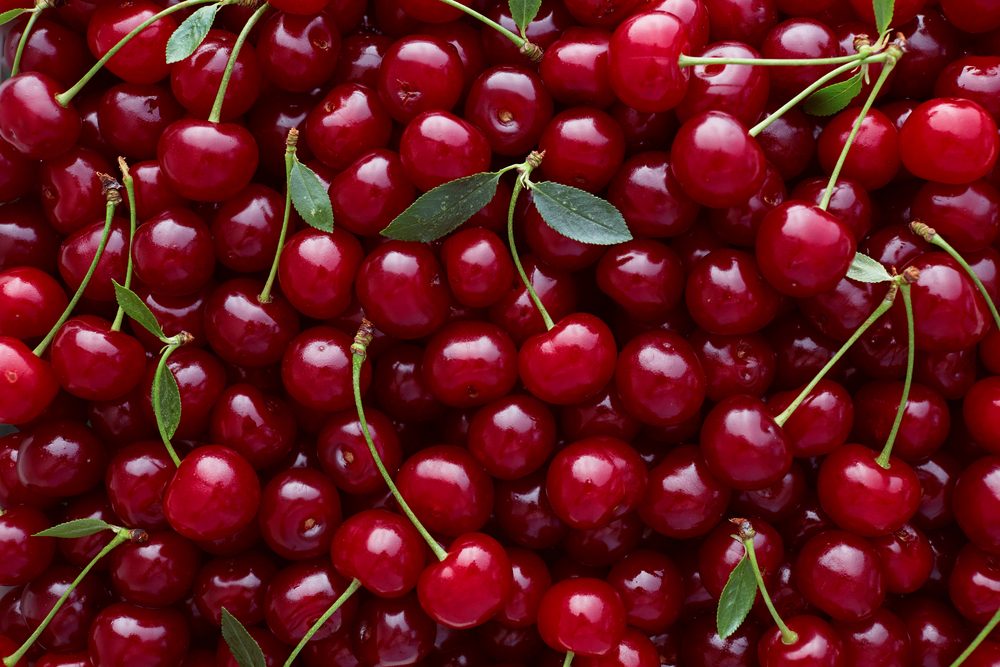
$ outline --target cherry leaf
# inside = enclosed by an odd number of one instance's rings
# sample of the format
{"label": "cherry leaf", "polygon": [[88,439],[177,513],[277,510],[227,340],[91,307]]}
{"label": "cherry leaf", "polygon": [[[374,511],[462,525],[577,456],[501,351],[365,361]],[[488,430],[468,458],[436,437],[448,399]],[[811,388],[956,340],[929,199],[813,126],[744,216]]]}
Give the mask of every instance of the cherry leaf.
{"label": "cherry leaf", "polygon": [[153,379],[151,398],[157,423],[162,427],[167,439],[172,439],[179,425],[181,416],[181,399],[179,389],[175,377],[166,364],[159,364]]}
{"label": "cherry leaf", "polygon": [[495,196],[501,174],[497,172],[482,172],[454,180],[425,192],[417,200],[401,213],[381,232],[384,236],[396,240],[426,242],[437,240],[454,230],[487,205]]}
{"label": "cherry leaf", "polygon": [[221,625],[223,637],[239,667],[266,667],[265,657],[260,647],[242,624],[223,607],[221,613]]}
{"label": "cherry leaf", "polygon": [[327,188],[317,174],[310,168],[295,159],[292,165],[288,185],[293,205],[303,219],[311,226],[322,231],[332,232],[334,225],[334,219],[332,205]]}
{"label": "cherry leaf", "polygon": [[894,0],[873,0],[873,7],[876,26],[880,36],[889,29],[893,18],[894,10]]}
{"label": "cherry leaf", "polygon": [[105,530],[113,529],[114,527],[103,520],[92,518],[84,518],[61,523],[34,534],[37,537],[72,538],[76,538],[85,537],[99,533]]}
{"label": "cherry leaf", "polygon": [[1,13],[0,14],[0,26],[10,22],[22,15],[36,10],[29,8],[17,8]]}
{"label": "cherry leaf", "polygon": [[748,558],[745,554],[732,572],[719,598],[717,610],[717,631],[720,637],[724,639],[735,633],[746,618],[752,607],[757,594],[757,586],[753,570]]}
{"label": "cherry leaf", "polygon": [[553,182],[531,183],[533,202],[538,212],[546,223],[557,232],[566,237],[582,243],[598,245],[612,245],[631,240],[632,236],[621,213],[610,203],[583,190]]}
{"label": "cherry leaf", "polygon": [[863,74],[860,71],[847,80],[831,84],[818,90],[808,97],[803,105],[804,110],[811,115],[820,116],[830,116],[846,108],[850,103],[861,91],[863,83]]}
{"label": "cherry leaf", "polygon": [[165,339],[166,335],[151,311],[138,295],[131,290],[121,285],[113,279],[113,285],[118,304],[129,317],[159,339]]}
{"label": "cherry leaf", "polygon": [[541,0],[509,0],[509,6],[511,15],[519,29],[522,36],[526,33],[527,27],[536,17],[541,7]]}
{"label": "cherry leaf", "polygon": [[847,272],[846,277],[859,282],[871,283],[892,282],[894,279],[882,264],[870,257],[861,253],[856,253],[852,260]]}
{"label": "cherry leaf", "polygon": [[211,29],[219,8],[218,3],[197,9],[177,27],[168,40],[166,47],[166,63],[171,64],[184,60],[191,56],[202,43]]}

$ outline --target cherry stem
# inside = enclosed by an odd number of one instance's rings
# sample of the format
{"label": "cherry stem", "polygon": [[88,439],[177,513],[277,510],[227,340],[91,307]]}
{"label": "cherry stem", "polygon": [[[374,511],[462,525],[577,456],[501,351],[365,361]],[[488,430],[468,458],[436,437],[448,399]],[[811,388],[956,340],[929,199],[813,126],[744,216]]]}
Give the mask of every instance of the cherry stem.
{"label": "cherry stem", "polygon": [[31,33],[43,10],[49,6],[48,2],[38,2],[33,10],[29,13],[29,17],[23,32],[20,37],[13,62],[11,68],[10,77],[12,78],[18,74],[23,54]]}
{"label": "cherry stem", "polygon": [[966,649],[951,663],[950,667],[958,667],[964,663],[967,658],[971,656],[980,645],[992,632],[1000,622],[1000,609],[998,609],[990,620],[977,635]]}
{"label": "cherry stem", "polygon": [[[132,244],[137,226],[136,203],[134,181],[124,157],[118,157],[118,163],[122,176],[122,180],[125,190],[130,213],[129,218],[129,233],[127,251],[127,261],[126,272],[123,285],[126,289],[130,289],[134,270],[132,251]],[[120,305],[111,328],[112,331],[120,331],[124,321],[125,311]]]}
{"label": "cherry stem", "polygon": [[364,318],[351,347],[352,357],[352,383],[356,408],[362,432],[371,455],[380,474],[400,508],[423,538],[437,558],[442,562],[447,557],[447,553],[431,535],[419,520],[403,497],[385,467],[371,437],[363,406],[360,384],[361,370],[367,356],[367,348],[373,337],[374,327],[370,321]]}
{"label": "cherry stem", "polygon": [[831,201],[835,188],[849,152],[859,132],[864,120],[871,108],[877,96],[902,53],[901,49],[894,46],[885,54],[886,58],[879,76],[874,84],[853,125],[849,135],[828,180],[819,208],[827,210]]}
{"label": "cherry stem", "polygon": [[519,195],[527,185],[530,190],[530,182],[529,178],[531,171],[541,163],[542,155],[534,151],[525,163],[517,166],[519,173],[514,185],[508,212],[507,225],[508,243],[513,262],[530,298],[538,311],[548,331],[556,326],[533,286],[522,265],[516,246],[514,234],[514,215]]}
{"label": "cherry stem", "polygon": [[817,385],[839,361],[860,337],[892,306],[899,288],[897,283],[893,281],[885,298],[871,314],[858,328],[799,394],[785,410],[773,419],[779,426],[783,426],[801,404],[806,400]]}
{"label": "cherry stem", "polygon": [[310,628],[292,651],[289,656],[283,664],[283,667],[291,667],[296,658],[320,628],[340,609],[343,604],[347,602],[361,586],[361,582],[355,577],[351,582],[343,594],[336,599],[331,605]]}
{"label": "cherry stem", "polygon": [[575,655],[573,651],[568,651],[565,656],[562,667],[569,667],[572,665]]}
{"label": "cherry stem", "polygon": [[439,1],[464,13],[496,31],[505,37],[518,47],[521,53],[535,63],[540,62],[543,54],[542,49],[528,40],[503,26],[472,8],[467,6],[456,0],[439,0]]}
{"label": "cherry stem", "polygon": [[869,55],[868,51],[849,55],[835,57],[819,58],[786,59],[778,58],[754,58],[704,57],[697,57],[681,54],[678,59],[678,66],[687,67],[702,65],[728,65],[771,66],[816,66],[849,64],[856,66]]}
{"label": "cherry stem", "polygon": [[[154,381],[151,394],[151,400],[156,416],[157,429],[168,454],[175,466],[179,467],[181,461],[175,450],[167,433],[163,421],[158,413],[157,407],[160,403],[160,396],[162,389],[162,380],[158,382]],[[167,363],[171,355],[185,343],[181,335],[182,340],[173,342],[167,345],[159,359],[154,378],[165,373],[171,373]]]}
{"label": "cherry stem", "polygon": [[281,228],[274,257],[269,275],[262,291],[258,297],[260,303],[270,303],[272,290],[277,276],[280,258],[285,242],[289,226],[292,203],[290,185],[292,168],[296,160],[296,149],[299,136],[299,131],[295,128],[291,128],[286,138],[285,167],[285,186],[286,192],[282,227]]}
{"label": "cherry stem", "polygon": [[59,330],[69,318],[78,303],[95,272],[109,240],[114,214],[117,207],[122,201],[118,183],[111,176],[104,174],[98,174],[101,180],[106,200],[106,216],[105,223],[100,240],[93,259],[86,273],[71,299],[59,318],[44,338],[33,351],[36,356],[41,357],[51,343]]}
{"label": "cherry stem", "polygon": [[875,461],[883,468],[887,470],[890,466],[890,456],[905,413],[912,384],[915,356],[915,340],[914,321],[910,281],[902,280],[899,287],[903,300],[907,324],[908,343],[906,371],[902,393],[893,424],[882,451]]}
{"label": "cherry stem", "polygon": [[208,119],[212,124],[220,121],[225,94],[234,71],[237,59],[252,29],[269,8],[268,4],[264,2],[251,16],[243,27],[236,40],[226,65],[215,100]]}
{"label": "cherry stem", "polygon": [[[62,106],[66,107],[80,91],[104,66],[122,48],[132,39],[148,27],[165,16],[199,5],[215,3],[219,0],[186,0],[161,11],[141,23],[118,42],[101,58],[93,66],[76,84],[66,91],[55,96],[56,101]],[[233,0],[228,0],[222,4],[231,4]]]}
{"label": "cherry stem", "polygon": [[886,54],[879,54],[866,57],[861,61],[852,61],[828,72],[822,76],[761,121],[748,131],[749,136],[755,137],[793,108],[810,96],[833,79],[856,68],[861,65],[886,61],[890,57]]}
{"label": "cherry stem", "polygon": [[72,593],[101,559],[117,547],[131,538],[133,532],[127,529],[115,527],[115,537],[84,567],[58,600],[39,625],[17,650],[16,652],[4,658],[2,663],[6,667],[12,667],[26,654],[67,600]]}
{"label": "cherry stem", "polygon": [[910,226],[913,232],[928,242],[942,249],[960,265],[974,283],[987,304],[998,330],[1000,330],[1000,315],[992,298],[979,277],[964,258],[942,237],[932,228],[924,223],[915,220]]}
{"label": "cherry stem", "polygon": [[[762,598],[769,612],[779,629],[783,644],[790,645],[798,641],[798,635],[787,626],[776,609],[768,592],[756,557],[754,543],[755,532],[747,520],[741,526],[739,536],[750,564]],[[745,532],[748,527],[750,532]]]}

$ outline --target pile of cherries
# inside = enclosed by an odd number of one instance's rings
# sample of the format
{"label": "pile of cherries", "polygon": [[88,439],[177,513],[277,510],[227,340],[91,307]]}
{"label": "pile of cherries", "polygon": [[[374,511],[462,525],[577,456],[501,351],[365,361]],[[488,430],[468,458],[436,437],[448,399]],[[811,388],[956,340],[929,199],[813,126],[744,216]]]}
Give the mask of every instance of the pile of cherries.
{"label": "pile of cherries", "polygon": [[[0,14],[20,8],[0,39],[0,340],[0,460],[0,656],[7,667],[392,667],[751,667],[1000,667],[1000,424],[1000,82],[1000,1],[984,0],[550,0],[468,0],[229,0],[0,0]],[[462,202],[424,211],[436,188],[461,178],[501,169],[495,196],[458,228],[422,244],[382,231],[417,211],[429,226]],[[608,246],[584,242],[607,221],[574,209],[571,228],[547,215],[532,181],[560,183],[601,197],[619,210],[633,239]],[[745,561],[760,589],[745,621],[723,632]],[[807,94],[831,83],[840,87],[840,105]],[[758,58],[799,63],[750,66]],[[313,219],[328,209],[333,228]]]}

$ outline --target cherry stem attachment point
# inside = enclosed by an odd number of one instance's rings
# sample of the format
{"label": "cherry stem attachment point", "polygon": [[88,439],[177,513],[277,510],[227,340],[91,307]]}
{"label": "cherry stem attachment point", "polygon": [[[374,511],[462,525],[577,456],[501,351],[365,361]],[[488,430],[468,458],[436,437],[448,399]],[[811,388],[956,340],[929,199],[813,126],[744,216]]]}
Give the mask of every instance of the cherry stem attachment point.
{"label": "cherry stem attachment point", "polygon": [[439,0],[440,2],[464,13],[501,34],[518,47],[520,53],[528,58],[534,63],[540,62],[543,55],[542,49],[525,38],[517,34],[472,8],[456,0]]}
{"label": "cherry stem attachment point", "polygon": [[76,291],[59,318],[42,341],[34,348],[33,353],[40,358],[47,349],[63,324],[68,320],[84,293],[95,272],[109,240],[115,210],[122,200],[119,190],[120,186],[114,178],[106,174],[99,174],[106,200],[106,211],[105,224],[93,259],[88,269]]}
{"label": "cherry stem attachment point", "polygon": [[949,667],[959,667],[964,663],[967,658],[971,656],[984,640],[990,635],[1000,622],[1000,607],[990,620],[981,630],[966,649],[951,663]]}
{"label": "cherry stem attachment point", "polygon": [[254,12],[243,27],[234,44],[221,79],[214,103],[208,118],[209,122],[216,123],[220,121],[225,95],[239,55],[253,28],[269,8],[268,4],[264,3]]}
{"label": "cherry stem attachment point", "polygon": [[312,638],[319,630],[355,593],[361,587],[361,582],[356,578],[351,581],[347,588],[316,621],[309,629],[289,655],[282,667],[291,667],[298,655],[305,647]]}
{"label": "cherry stem attachment point", "polygon": [[45,0],[40,0],[29,14],[29,18],[19,39],[14,59],[11,67],[10,78],[14,77],[19,73],[21,61],[28,41],[35,25],[40,17],[43,11],[51,5]]}
{"label": "cherry stem attachment point", "polygon": [[[132,254],[132,245],[137,226],[136,200],[135,195],[134,181],[124,157],[119,157],[118,162],[122,177],[122,182],[125,188],[129,211],[129,233],[127,247],[127,261],[126,272],[123,285],[126,289],[130,289],[134,270],[134,266]],[[125,311],[120,305],[111,328],[112,331],[120,331],[124,321]]]}
{"label": "cherry stem attachment point", "polygon": [[738,526],[738,533],[735,537],[743,544],[746,556],[749,561],[760,593],[766,607],[779,629],[783,644],[790,645],[798,641],[798,635],[785,624],[775,607],[766,587],[755,553],[754,540],[756,533],[752,526],[751,522],[745,519],[731,519],[730,521]]}
{"label": "cherry stem attachment point", "polygon": [[575,655],[573,651],[568,651],[565,656],[562,667],[569,667],[572,665]]}
{"label": "cherry stem attachment point", "polygon": [[894,281],[890,286],[889,290],[882,302],[837,351],[783,412],[773,419],[779,426],[783,426],[799,406],[804,402],[819,383],[862,335],[885,313],[890,309],[899,290],[899,285]]}
{"label": "cherry stem attachment point", "polygon": [[289,226],[292,206],[291,191],[290,185],[292,169],[297,158],[296,154],[299,131],[295,128],[290,128],[286,138],[286,149],[284,158],[285,170],[285,199],[283,220],[272,265],[266,282],[258,298],[259,302],[265,304],[271,302],[271,294],[277,275],[281,255],[286,239]]}
{"label": "cherry stem attachment point", "polygon": [[555,324],[534,288],[522,265],[516,246],[514,231],[514,216],[519,195],[526,188],[530,190],[531,186],[530,177],[531,172],[540,165],[543,158],[543,153],[537,152],[532,152],[524,163],[516,166],[518,173],[512,193],[508,211],[507,226],[508,243],[514,265],[523,284],[529,296],[543,320],[547,330],[553,329]]}
{"label": "cherry stem attachment point", "polygon": [[416,516],[398,489],[385,467],[371,437],[363,406],[360,384],[361,370],[367,356],[367,348],[373,338],[375,328],[370,321],[364,318],[351,347],[352,359],[352,384],[356,408],[362,432],[370,453],[380,474],[400,508],[426,542],[440,562],[447,558],[447,553],[431,535]]}
{"label": "cherry stem attachment point", "polygon": [[884,446],[876,461],[882,468],[886,469],[890,468],[890,456],[904,417],[912,384],[915,356],[915,341],[914,320],[911,293],[911,285],[918,277],[914,268],[912,273],[904,274],[904,279],[899,282],[899,289],[902,296],[906,316],[908,341],[906,372],[899,405],[897,409],[893,424]]}

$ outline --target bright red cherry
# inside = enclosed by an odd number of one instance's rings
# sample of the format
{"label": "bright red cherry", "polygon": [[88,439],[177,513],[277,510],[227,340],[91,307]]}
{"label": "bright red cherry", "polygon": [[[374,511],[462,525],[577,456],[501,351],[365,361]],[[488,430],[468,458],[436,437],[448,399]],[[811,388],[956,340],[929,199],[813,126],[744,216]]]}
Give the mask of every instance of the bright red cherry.
{"label": "bright red cherry", "polygon": [[[874,108],[864,118],[842,168],[843,176],[857,182],[867,190],[879,189],[892,181],[899,169],[899,156],[902,141],[897,136],[896,128],[888,117]],[[839,113],[827,124],[818,140],[818,157],[825,172],[831,173],[838,161],[844,146],[855,125],[860,110],[851,108]]]}
{"label": "bright red cherry", "polygon": [[670,167],[668,154],[664,152],[650,151],[631,156],[622,166],[609,185],[607,197],[622,213],[633,235],[639,238],[676,236],[688,230],[694,223],[700,208],[687,194],[677,181]]}
{"label": "bright red cherry", "polygon": [[598,192],[606,187],[624,160],[625,154],[624,136],[621,128],[611,116],[600,110],[584,107],[577,107],[558,114],[548,123],[538,142],[539,150],[546,154],[540,170],[547,179],[592,192]]}
{"label": "bright red cherry", "polygon": [[283,295],[296,310],[309,317],[322,320],[338,317],[351,305],[353,279],[363,258],[362,247],[353,236],[337,228],[328,234],[312,229],[302,230],[290,238],[281,252],[278,275]]}
{"label": "bright red cherry", "polygon": [[[329,564],[322,561],[313,561],[293,564],[279,571],[268,584],[265,600],[265,619],[268,627],[280,641],[288,645],[297,644],[306,634],[323,613],[346,591],[350,581],[339,576]],[[312,641],[320,641],[350,627],[356,613],[358,602],[356,597],[351,597],[312,635]]]}
{"label": "bright red cherry", "polygon": [[913,593],[925,585],[930,577],[934,567],[935,552],[928,538],[918,529],[906,523],[902,528],[890,534],[871,540],[877,551],[884,568],[886,588],[888,592],[895,594]]}
{"label": "bright red cherry", "polygon": [[700,409],[705,397],[705,377],[697,356],[684,338],[671,332],[660,331],[642,334],[632,339],[621,351],[618,358],[615,376],[617,387],[628,411],[642,422],[656,426],[675,425],[693,417]]}
{"label": "bright red cherry", "polygon": [[465,120],[444,111],[428,111],[415,116],[406,126],[401,136],[399,153],[406,176],[419,190],[426,191],[453,180],[488,170],[491,157],[491,150],[488,142],[481,131]]}
{"label": "bright red cherry", "polygon": [[418,532],[406,518],[384,510],[374,509],[361,512],[347,519],[335,532],[331,546],[331,556],[334,567],[345,578],[357,578],[367,590],[382,598],[394,598],[403,596],[415,588],[425,564],[425,546]]}
{"label": "bright red cherry", "polygon": [[0,584],[7,586],[19,586],[29,583],[49,568],[55,554],[55,544],[53,538],[33,536],[37,533],[50,527],[51,521],[39,510],[25,506],[15,506],[4,511],[0,516],[0,548],[5,555],[0,568]]}
{"label": "bright red cherry", "polygon": [[377,236],[396,216],[407,208],[417,198],[414,188],[407,177],[398,154],[386,149],[377,149],[364,154],[334,177],[329,188],[329,192],[337,225],[359,236]]}
{"label": "bright red cherry", "polygon": [[76,143],[81,131],[81,118],[72,106],[64,107],[54,99],[63,87],[51,78],[39,73],[25,73],[9,79],[0,85],[0,137],[25,156],[32,159],[47,159],[56,157],[70,150]]}
{"label": "bright red cherry", "polygon": [[552,97],[539,76],[529,69],[509,66],[501,66],[483,72],[474,82],[465,103],[465,116],[482,131],[494,153],[499,155],[522,156],[534,148],[553,113]]}
{"label": "bright red cherry", "polygon": [[273,16],[264,23],[256,43],[257,54],[262,76],[282,89],[294,92],[307,92],[329,81],[336,69],[342,40],[333,13],[324,13],[302,16],[282,12]]}
{"label": "bright red cherry", "polygon": [[438,331],[427,343],[422,364],[422,374],[432,394],[445,405],[462,408],[482,405],[508,394],[518,379],[515,361],[516,350],[513,342],[504,330],[492,323],[477,321],[459,321],[447,325]]}
{"label": "bright red cherry", "polygon": [[[305,330],[288,343],[281,362],[281,373],[282,383],[289,396],[299,403],[313,410],[328,411],[341,410],[353,405],[351,336],[330,326],[318,326]],[[361,391],[365,391],[370,381],[371,367],[364,367],[361,374]]]}
{"label": "bright red cherry", "polygon": [[979,547],[996,555],[1000,555],[1000,529],[994,520],[995,514],[1000,509],[1000,456],[992,455],[981,458],[970,465],[961,473],[955,485],[952,504],[954,509],[955,517],[966,536]]}
{"label": "bright red cherry", "polygon": [[[106,64],[107,69],[120,78],[130,83],[154,83],[165,78],[170,70],[165,57],[167,42],[177,27],[177,22],[173,16],[160,18],[138,34],[120,49]],[[113,4],[101,4],[91,17],[87,27],[87,42],[94,57],[102,57],[123,38],[129,33],[161,11],[161,7],[149,0],[141,0],[127,5]]]}
{"label": "bright red cherry", "polygon": [[792,454],[787,440],[763,403],[757,399],[737,395],[725,399],[716,405],[706,417],[702,425],[700,439],[702,453],[709,470],[719,479],[733,488],[747,490],[763,488],[779,481],[788,471],[791,465]]}
{"label": "bright red cherry", "polygon": [[257,519],[262,536],[272,551],[289,560],[303,560],[318,557],[327,553],[334,532],[341,520],[340,498],[333,483],[319,471],[307,468],[294,468],[280,473],[271,479],[263,489]]}
{"label": "bright red cherry", "polygon": [[17,459],[17,477],[29,492],[40,493],[44,496],[67,497],[78,495],[95,487],[102,478],[107,456],[107,448],[83,422],[64,420],[46,420],[28,431],[21,442]]}
{"label": "bright red cherry", "polygon": [[617,592],[607,583],[597,579],[582,577],[562,581],[552,586],[543,596],[538,613],[538,629],[547,645],[558,651],[570,651],[585,656],[605,654],[618,644],[625,632],[625,611]]}
{"label": "bright red cherry", "polygon": [[487,522],[493,503],[493,482],[466,448],[450,445],[436,445],[419,451],[404,462],[397,475],[396,483],[401,493],[421,521],[431,531],[445,535],[457,535],[478,530]]}
{"label": "bright red cherry", "polygon": [[797,641],[791,644],[785,644],[778,628],[774,627],[763,636],[758,647],[758,654],[761,664],[770,667],[837,667],[842,664],[843,647],[842,642],[835,629],[828,623],[817,616],[801,615],[786,619],[787,627],[798,635]]}
{"label": "bright red cherry", "polygon": [[378,90],[379,96],[389,114],[399,123],[406,123],[419,114],[426,111],[448,111],[457,103],[461,95],[464,81],[462,62],[455,49],[443,39],[426,35],[409,35],[395,42],[383,56],[379,72]]}
{"label": "bright red cherry", "polygon": [[132,252],[135,274],[146,285],[153,286],[157,294],[168,296],[181,296],[195,293],[207,285],[211,279],[215,268],[215,254],[210,229],[199,216],[186,209],[177,207],[163,212],[145,221],[138,228],[132,241]]}
{"label": "bright red cherry", "polygon": [[1000,138],[996,123],[986,110],[973,101],[956,98],[938,98],[924,103],[917,107],[904,124],[899,137],[900,153],[904,166],[913,174],[931,181],[954,184],[970,183],[983,177],[993,169],[1000,151]]}
{"label": "bright red cherry", "polygon": [[731,490],[710,473],[698,448],[693,446],[682,446],[671,450],[649,474],[645,498],[639,508],[640,515],[645,523],[656,531],[673,538],[683,539],[706,534],[720,521],[729,503]]}
{"label": "bright red cherry", "polygon": [[[983,338],[987,331],[989,318],[982,297],[962,268],[952,259],[943,252],[928,252],[919,256],[909,264],[920,272],[919,279],[912,287],[912,296],[916,345],[918,349],[932,351],[954,351],[970,347]],[[894,322],[905,322],[902,317],[902,303],[893,308]]]}
{"label": "bright red cherry", "polygon": [[146,369],[145,351],[139,341],[125,333],[110,330],[110,322],[94,316],[82,316],[69,319],[53,340],[51,351],[52,369],[62,388],[75,396],[93,401],[103,401],[116,399],[128,393],[140,383]]}
{"label": "bright red cherry", "polygon": [[882,567],[874,548],[861,538],[851,533],[834,530],[829,530],[816,534],[802,547],[795,564],[796,585],[808,602],[837,620],[848,621],[863,620],[881,606],[885,596],[885,588]]}
{"label": "bright red cherry", "polygon": [[721,248],[707,253],[691,266],[685,290],[685,302],[692,318],[701,328],[710,333],[728,335],[753,333],[762,329],[774,319],[780,306],[780,295],[762,278],[754,257],[742,251]]}
{"label": "bright red cherry", "polygon": [[115,592],[128,602],[151,607],[165,607],[175,604],[185,598],[191,591],[200,563],[200,551],[195,545],[172,531],[151,534],[145,543],[128,542],[115,549],[111,556],[111,583]]}
{"label": "bright red cherry", "polygon": [[614,374],[616,353],[613,335],[607,325],[592,315],[582,313],[568,316],[560,320],[555,327],[547,332],[533,336],[523,343],[518,355],[519,374],[526,389],[543,401],[555,404],[568,404],[579,403],[603,388]]}
{"label": "bright red cherry", "polygon": [[259,158],[257,145],[252,135],[243,126],[233,123],[218,123],[189,119],[183,119],[169,126],[160,137],[157,150],[158,161],[169,185],[182,197],[196,201],[219,202],[234,196],[249,184],[257,168]]}
{"label": "bright red cherry", "polygon": [[38,338],[45,335],[55,323],[67,305],[68,300],[62,287],[56,279],[49,274],[34,267],[24,266],[0,272],[0,301],[3,305],[3,309],[0,313],[0,336],[22,339]]}
{"label": "bright red cherry", "polygon": [[556,424],[552,413],[546,404],[528,395],[511,394],[486,405],[476,412],[469,425],[468,448],[490,475],[499,479],[518,479],[535,471],[545,463],[556,444]]}
{"label": "bright red cherry", "polygon": [[206,337],[214,352],[224,360],[244,367],[261,367],[277,363],[288,352],[290,343],[299,330],[299,316],[282,297],[274,295],[268,303],[262,303],[259,298],[264,286],[256,280],[239,278],[224,283],[215,289],[206,301],[204,317]]}
{"label": "bright red cherry", "polygon": [[290,406],[282,399],[264,392],[253,385],[245,383],[229,385],[220,396],[213,407],[209,429],[211,441],[233,449],[258,470],[278,464],[293,449],[296,432],[296,424]]}
{"label": "bright red cherry", "polygon": [[611,85],[618,98],[630,107],[647,112],[659,112],[671,110],[679,104],[685,95],[690,74],[678,64],[679,55],[689,50],[688,36],[682,21],[672,14],[661,12],[646,12],[631,17],[616,28],[609,46],[609,68]]}
{"label": "bright red cherry", "polygon": [[89,656],[93,664],[117,667],[131,666],[140,667],[174,667],[181,664],[186,654],[190,638],[190,632],[187,621],[181,613],[173,609],[150,609],[126,603],[117,603],[104,608],[94,620],[89,632]]}

